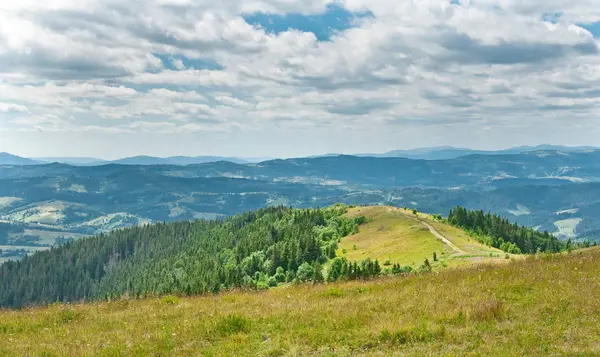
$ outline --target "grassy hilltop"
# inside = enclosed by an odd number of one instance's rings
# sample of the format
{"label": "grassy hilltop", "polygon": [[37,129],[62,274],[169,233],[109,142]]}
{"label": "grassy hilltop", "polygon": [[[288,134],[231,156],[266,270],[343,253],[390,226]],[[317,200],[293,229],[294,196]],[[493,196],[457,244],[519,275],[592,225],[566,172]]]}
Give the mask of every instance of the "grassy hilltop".
{"label": "grassy hilltop", "polygon": [[[432,216],[420,212],[415,215],[412,211],[388,206],[370,206],[366,207],[356,207],[349,209],[347,216],[352,218],[362,216],[367,217],[367,223],[361,225],[360,230],[357,234],[344,238],[339,244],[338,255],[354,261],[359,261],[366,258],[377,259],[382,263],[386,261],[416,267],[426,259],[430,261],[434,268],[438,267],[453,266],[485,261],[500,261],[505,260],[505,253],[498,249],[484,245],[466,234],[463,230],[435,220]],[[449,245],[434,235],[430,228],[449,241]],[[432,260],[434,251],[438,258],[437,262]]]}

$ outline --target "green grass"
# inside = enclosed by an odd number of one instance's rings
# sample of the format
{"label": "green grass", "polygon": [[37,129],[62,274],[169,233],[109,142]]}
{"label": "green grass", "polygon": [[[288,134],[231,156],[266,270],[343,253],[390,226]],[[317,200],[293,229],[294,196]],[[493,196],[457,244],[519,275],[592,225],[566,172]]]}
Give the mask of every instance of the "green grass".
{"label": "green grass", "polygon": [[[416,216],[409,210],[386,206],[370,206],[351,208],[347,214],[349,217],[364,216],[368,218],[368,223],[361,225],[359,233],[345,238],[339,243],[338,256],[343,256],[352,261],[359,261],[367,258],[378,259],[382,264],[388,260],[393,264],[409,265],[415,267],[423,263],[426,258],[436,267],[452,267],[484,262],[504,262],[505,253],[498,249],[484,245],[469,236],[462,230],[447,224],[436,221],[431,215],[420,213]],[[464,252],[459,253],[455,252],[443,242],[435,237],[421,222],[425,222],[434,227],[438,232]],[[433,262],[433,252],[436,252],[439,262]]]}
{"label": "green grass", "polygon": [[449,255],[452,251],[442,242],[432,235],[428,229],[418,222],[395,210],[383,207],[359,207],[351,209],[348,213],[349,216],[364,216],[368,218],[368,223],[361,225],[359,233],[345,238],[339,243],[338,256],[342,256],[352,261],[360,261],[367,258],[378,259],[382,265],[387,259],[393,264],[410,265],[415,267],[423,263],[426,258],[432,261],[434,251],[440,258],[445,255]]}
{"label": "green grass", "polygon": [[501,265],[486,264],[445,270],[417,276],[331,284],[290,286],[259,292],[234,292],[200,297],[113,301],[104,303],[57,305],[13,311],[0,311],[0,356],[336,356],[599,356],[600,306],[594,300],[600,293],[600,249],[595,248],[556,256],[529,257]]}

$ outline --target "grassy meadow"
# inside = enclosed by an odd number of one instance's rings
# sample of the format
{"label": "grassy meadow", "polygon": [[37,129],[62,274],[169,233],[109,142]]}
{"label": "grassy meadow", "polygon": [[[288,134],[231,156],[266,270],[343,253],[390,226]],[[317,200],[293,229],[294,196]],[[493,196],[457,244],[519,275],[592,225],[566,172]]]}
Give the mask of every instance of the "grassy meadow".
{"label": "grassy meadow", "polygon": [[171,297],[30,308],[19,311],[0,311],[0,356],[403,356],[600,356],[600,306],[596,300],[600,293],[600,249],[593,248],[555,256],[543,255],[514,260],[507,264],[483,264],[439,270],[421,275],[331,284],[287,286],[260,292],[234,292],[198,297]]}
{"label": "grassy meadow", "polygon": [[[360,261],[367,258],[377,259],[383,264],[386,260],[393,264],[398,264],[415,268],[428,259],[434,268],[439,267],[466,265],[478,262],[504,262],[506,254],[500,250],[480,243],[460,229],[437,221],[427,214],[420,213],[416,216],[409,210],[387,206],[352,207],[347,214],[349,217],[363,216],[367,218],[367,223],[360,226],[360,231],[356,234],[343,238],[338,246],[337,255],[352,261]],[[430,225],[460,250],[456,252],[443,242],[433,235],[423,223]],[[438,262],[433,261],[433,252],[437,254]]]}

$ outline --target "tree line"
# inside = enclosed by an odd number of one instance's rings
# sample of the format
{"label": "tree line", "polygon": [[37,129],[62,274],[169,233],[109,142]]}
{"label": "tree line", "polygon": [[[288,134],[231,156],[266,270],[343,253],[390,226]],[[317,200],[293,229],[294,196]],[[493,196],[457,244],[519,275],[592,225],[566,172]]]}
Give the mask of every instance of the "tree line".
{"label": "tree line", "polygon": [[[345,218],[346,206],[338,205],[324,209],[292,209],[281,206],[266,208],[220,220],[202,220],[191,222],[162,223],[124,229],[72,242],[26,257],[20,261],[13,261],[0,265],[0,306],[17,308],[30,304],[105,299],[126,295],[140,297],[167,294],[198,294],[232,288],[260,288],[293,281],[324,281],[322,264],[335,257],[339,239],[355,232],[364,218]],[[380,270],[372,264],[352,270],[352,276],[366,276],[365,268],[371,276]]]}
{"label": "tree line", "polygon": [[546,231],[542,232],[513,223],[497,214],[485,213],[481,210],[469,210],[460,206],[451,209],[447,218],[448,223],[463,229],[474,234],[482,243],[502,250],[508,253],[515,254],[531,254],[539,252],[558,252],[580,246],[589,246],[589,243],[582,243],[576,244],[570,241],[562,241]]}

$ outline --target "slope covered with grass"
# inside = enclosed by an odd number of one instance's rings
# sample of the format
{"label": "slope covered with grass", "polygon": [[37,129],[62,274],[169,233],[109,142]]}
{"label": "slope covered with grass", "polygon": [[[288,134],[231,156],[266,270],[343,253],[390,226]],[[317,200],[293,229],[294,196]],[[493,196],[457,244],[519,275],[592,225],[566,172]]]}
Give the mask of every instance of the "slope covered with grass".
{"label": "slope covered with grass", "polygon": [[545,255],[512,261],[508,264],[485,264],[418,275],[341,283],[281,287],[261,292],[234,292],[199,297],[126,300],[91,304],[65,305],[0,312],[0,355],[7,356],[346,356],[540,356],[544,355],[593,356],[600,354],[598,342],[600,307],[594,299],[600,292],[600,250],[593,248],[555,256]]}
{"label": "slope covered with grass", "polygon": [[[422,264],[427,258],[434,267],[455,266],[493,260],[498,261],[505,260],[505,253],[498,249],[487,246],[468,236],[465,231],[434,219],[431,215],[420,213],[414,215],[412,211],[388,206],[369,206],[350,208],[345,216],[352,218],[361,216],[366,218],[366,223],[361,226],[359,232],[342,239],[338,246],[337,255],[352,261],[359,261],[366,258],[377,259],[383,263],[387,262],[415,268]],[[432,260],[435,252],[437,261]]]}

